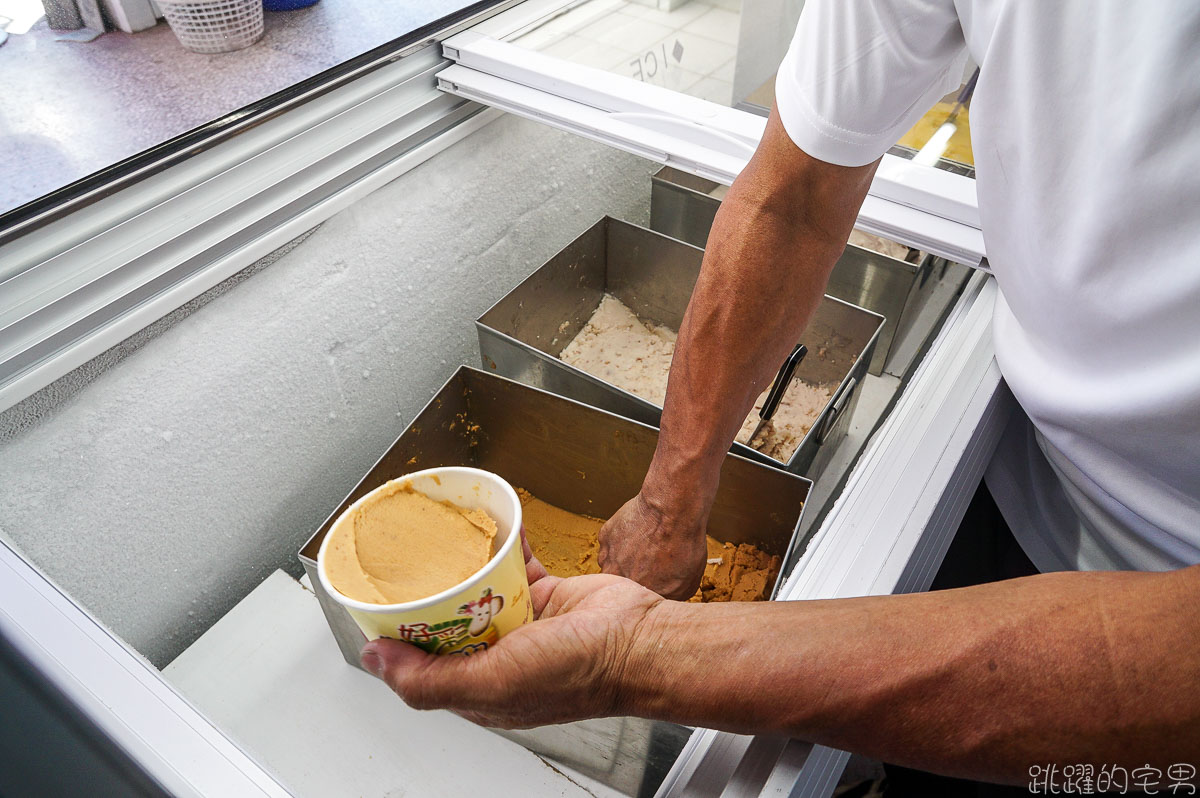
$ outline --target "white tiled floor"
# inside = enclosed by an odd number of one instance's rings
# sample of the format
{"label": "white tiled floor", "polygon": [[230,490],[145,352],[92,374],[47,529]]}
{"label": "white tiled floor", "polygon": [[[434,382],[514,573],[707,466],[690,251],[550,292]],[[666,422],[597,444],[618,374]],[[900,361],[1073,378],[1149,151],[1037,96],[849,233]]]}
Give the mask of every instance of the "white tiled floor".
{"label": "white tiled floor", "polygon": [[626,7],[623,13],[655,22],[681,27],[691,22],[700,16],[709,12],[714,7],[705,3],[692,1],[671,12],[666,12],[651,8],[634,4]]}
{"label": "white tiled floor", "polygon": [[[713,8],[686,26],[687,32],[700,36],[736,45],[736,38],[741,14],[720,8]],[[731,33],[734,39],[728,39]]]}
{"label": "white tiled floor", "polygon": [[710,76],[719,80],[732,83],[734,75],[734,71],[736,63],[736,58],[732,58],[722,66],[710,74]]}
{"label": "white tiled floor", "polygon": [[588,28],[580,33],[600,43],[629,52],[636,52],[646,49],[674,32],[669,26],[634,18],[616,12],[597,23],[597,28],[610,20],[616,20],[617,24],[608,25],[608,30],[596,31]]}
{"label": "white tiled floor", "polygon": [[669,12],[626,0],[591,0],[552,20],[517,40],[517,44],[580,64],[605,70],[726,105],[732,104],[732,87],[740,18],[737,0],[692,0]]}
{"label": "white tiled floor", "polygon": [[627,57],[624,53],[602,44],[574,35],[567,35],[544,47],[540,48],[543,53],[577,63],[606,70],[618,70],[624,63]]}

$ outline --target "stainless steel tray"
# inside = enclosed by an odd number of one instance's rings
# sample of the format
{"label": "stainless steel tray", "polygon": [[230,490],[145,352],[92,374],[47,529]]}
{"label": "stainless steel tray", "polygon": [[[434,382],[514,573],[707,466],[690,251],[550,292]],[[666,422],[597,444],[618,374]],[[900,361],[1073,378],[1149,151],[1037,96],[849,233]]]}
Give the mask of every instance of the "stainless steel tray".
{"label": "stainless steel tray", "polygon": [[[483,367],[517,380],[656,426],[661,416],[661,407],[559,360],[558,354],[586,324],[605,292],[614,294],[642,319],[678,330],[701,266],[702,249],[632,224],[604,217],[484,313],[477,322]],[[801,340],[811,352],[800,365],[795,376],[813,383],[837,384],[838,389],[786,464],[736,442],[731,452],[801,474],[818,474],[830,447],[846,429],[840,422],[852,413],[884,319],[877,314],[826,295]]]}
{"label": "stainless steel tray", "polygon": [[[348,614],[325,593],[316,574],[316,555],[328,529],[345,508],[380,484],[418,469],[447,465],[468,465],[486,469],[564,509],[607,518],[637,492],[657,444],[657,429],[464,365],[449,380],[300,550],[299,557],[346,661],[357,668],[364,638]],[[678,725],[632,718],[608,718],[500,734],[630,795],[652,794],[673,763],[691,731]],[[708,531],[721,541],[753,544],[790,562],[811,481],[731,455],[726,457]],[[773,597],[784,577],[782,572],[773,590]]]}
{"label": "stainless steel tray", "polygon": [[[832,271],[826,290],[828,294],[882,315],[886,320],[868,370],[876,376],[882,373],[895,341],[924,301],[924,297],[936,287],[937,281],[929,278],[936,269],[945,270],[939,259],[923,255],[918,262],[907,261],[848,244]],[[665,166],[652,177],[650,228],[699,247],[705,246],[713,220],[728,188],[724,185]]]}

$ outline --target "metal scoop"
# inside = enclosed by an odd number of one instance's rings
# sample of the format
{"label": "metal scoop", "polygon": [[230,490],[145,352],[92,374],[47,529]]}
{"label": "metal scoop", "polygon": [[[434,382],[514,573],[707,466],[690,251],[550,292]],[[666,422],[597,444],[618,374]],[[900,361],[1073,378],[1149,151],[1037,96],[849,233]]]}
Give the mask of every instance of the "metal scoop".
{"label": "metal scoop", "polygon": [[759,421],[748,441],[748,446],[755,439],[774,415],[797,367],[807,353],[807,348],[802,344],[798,344],[782,365],[774,380],[768,393],[767,397],[759,411]]}
{"label": "metal scoop", "polygon": [[912,159],[912,163],[928,166],[935,166],[948,148],[950,140],[957,131],[957,118],[972,96],[980,73],[977,67],[960,91],[953,107],[947,118],[931,136]]}

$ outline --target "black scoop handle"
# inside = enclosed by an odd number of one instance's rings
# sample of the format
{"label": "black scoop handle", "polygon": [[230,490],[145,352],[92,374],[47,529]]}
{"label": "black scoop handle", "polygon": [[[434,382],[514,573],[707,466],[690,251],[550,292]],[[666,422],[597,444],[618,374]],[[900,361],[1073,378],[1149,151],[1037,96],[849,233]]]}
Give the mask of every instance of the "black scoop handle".
{"label": "black scoop handle", "polygon": [[785,361],[777,374],[759,414],[760,419],[764,422],[772,418],[790,382],[795,370],[807,353],[807,347],[799,343]]}

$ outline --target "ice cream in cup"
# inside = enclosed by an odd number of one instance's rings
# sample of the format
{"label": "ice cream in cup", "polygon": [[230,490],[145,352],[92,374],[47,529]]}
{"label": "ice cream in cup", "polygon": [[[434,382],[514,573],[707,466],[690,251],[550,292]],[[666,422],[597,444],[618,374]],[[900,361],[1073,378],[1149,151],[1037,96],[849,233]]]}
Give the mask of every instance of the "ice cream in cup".
{"label": "ice cream in cup", "polygon": [[326,592],[346,609],[369,640],[384,637],[406,641],[434,654],[471,654],[484,650],[505,634],[534,618],[520,539],[522,508],[515,490],[496,474],[469,467],[440,467],[416,472],[382,485],[359,499],[336,519],[318,552],[318,576]]}

